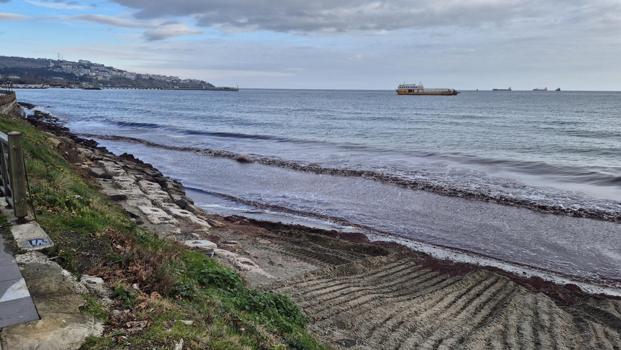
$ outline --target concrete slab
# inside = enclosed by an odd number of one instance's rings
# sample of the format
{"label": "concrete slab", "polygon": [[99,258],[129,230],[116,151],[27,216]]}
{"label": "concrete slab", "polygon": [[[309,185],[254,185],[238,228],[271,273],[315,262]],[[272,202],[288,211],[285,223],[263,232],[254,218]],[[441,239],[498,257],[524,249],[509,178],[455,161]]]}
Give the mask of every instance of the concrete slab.
{"label": "concrete slab", "polygon": [[196,248],[202,250],[203,250],[209,253],[213,253],[215,249],[217,249],[218,248],[216,244],[208,240],[187,240],[182,242],[185,245],[192,248]]}
{"label": "concrete slab", "polygon": [[163,210],[159,208],[152,206],[138,206],[138,209],[146,216],[148,221],[155,225],[164,224],[175,224],[177,221],[170,215]]}
{"label": "concrete slab", "polygon": [[39,320],[39,316],[30,296],[24,298],[16,299],[0,303],[0,329],[10,326],[24,323],[32,321]]}
{"label": "concrete slab", "polygon": [[104,168],[106,172],[112,176],[118,176],[126,173],[122,166],[114,162],[110,161],[103,161],[103,160],[98,163]]}
{"label": "concrete slab", "polygon": [[138,188],[135,177],[124,175],[113,176],[113,183],[117,186],[122,189],[130,190]]}
{"label": "concrete slab", "polygon": [[8,280],[14,280],[17,276],[21,276],[19,269],[16,264],[15,261],[13,261],[9,263],[0,262],[0,282]]}
{"label": "concrete slab", "polygon": [[182,218],[206,228],[212,227],[205,221],[199,218],[195,215],[189,211],[181,208],[175,204],[167,203],[162,205],[163,209],[172,215],[178,218]]}
{"label": "concrete slab", "polygon": [[4,328],[0,334],[1,343],[8,349],[15,350],[75,350],[79,349],[87,337],[101,335],[103,331],[103,324],[87,313],[83,313],[80,308],[84,305],[85,301],[81,294],[87,291],[86,287],[76,281],[72,274],[64,270],[56,263],[51,261],[44,255],[38,252],[31,252],[15,256],[22,272],[27,280],[41,318],[39,321],[16,325]]}
{"label": "concrete slab", "polygon": [[139,185],[144,192],[153,191],[162,191],[160,184],[153,182],[145,180],[141,180],[137,183],[139,183]]}
{"label": "concrete slab", "polygon": [[113,187],[104,187],[102,191],[103,193],[109,197],[114,198],[119,198],[123,197],[128,198],[134,198],[144,196],[144,195],[138,188],[130,189],[120,189]]}
{"label": "concrete slab", "polygon": [[39,317],[25,282],[14,258],[6,249],[4,241],[0,235],[0,328],[21,323],[40,319]]}
{"label": "concrete slab", "polygon": [[0,303],[1,303],[18,299],[26,298],[30,296],[25,280],[20,276],[20,278],[12,280],[7,280],[0,282]]}
{"label": "concrete slab", "polygon": [[33,221],[25,224],[11,226],[11,231],[19,249],[27,251],[32,251],[46,249],[54,246],[55,245],[39,224]]}
{"label": "concrete slab", "polygon": [[89,169],[89,174],[97,178],[111,179],[112,177],[112,175],[111,175],[104,170],[106,169],[95,167],[93,167]]}
{"label": "concrete slab", "polygon": [[217,257],[223,258],[229,261],[237,270],[263,276],[269,278],[273,278],[273,276],[263,270],[260,266],[250,259],[242,256],[236,253],[221,249],[214,249],[214,252]]}
{"label": "concrete slab", "polygon": [[15,280],[19,279],[22,277],[16,262],[13,256],[6,250],[2,236],[0,236],[0,281]]}
{"label": "concrete slab", "polygon": [[172,200],[168,194],[168,193],[162,190],[157,190],[153,191],[149,191],[144,194],[151,200],[156,203],[161,203],[172,202]]}

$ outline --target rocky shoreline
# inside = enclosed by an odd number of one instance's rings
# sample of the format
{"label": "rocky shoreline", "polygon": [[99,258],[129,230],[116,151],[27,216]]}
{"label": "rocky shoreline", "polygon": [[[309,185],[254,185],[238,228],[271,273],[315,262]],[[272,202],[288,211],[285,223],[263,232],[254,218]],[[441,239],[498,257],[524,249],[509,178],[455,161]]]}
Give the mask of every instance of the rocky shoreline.
{"label": "rocky shoreline", "polygon": [[572,285],[559,286],[536,278],[525,278],[497,270],[438,260],[395,244],[370,242],[364,236],[283,224],[260,222],[238,217],[221,217],[205,213],[186,196],[182,184],[163,175],[160,171],[129,154],[116,156],[94,142],[73,134],[51,115],[36,110],[28,119],[32,124],[49,133],[55,147],[105,194],[125,210],[135,223],[165,238],[205,252],[237,270],[249,284],[290,295],[311,318],[313,333],[335,348],[373,349],[379,348],[412,349],[428,345],[434,348],[512,348],[529,347],[614,349],[621,345],[621,299],[587,295]]}
{"label": "rocky shoreline", "polygon": [[[222,226],[221,219],[208,215],[194,204],[186,195],[181,183],[165,176],[151,165],[143,162],[130,154],[114,155],[95,141],[79,137],[73,134],[53,116],[36,110],[28,119],[33,125],[54,135],[56,148],[62,151],[66,159],[83,170],[84,174],[92,178],[103,193],[122,207],[135,223],[155,233],[161,238],[175,240],[189,247],[204,250],[207,254],[214,256],[247,275],[255,278],[268,277],[267,273],[251,260],[234,252],[234,249],[220,249],[211,235],[210,230],[214,227]],[[235,246],[234,242],[223,241],[222,246]]]}

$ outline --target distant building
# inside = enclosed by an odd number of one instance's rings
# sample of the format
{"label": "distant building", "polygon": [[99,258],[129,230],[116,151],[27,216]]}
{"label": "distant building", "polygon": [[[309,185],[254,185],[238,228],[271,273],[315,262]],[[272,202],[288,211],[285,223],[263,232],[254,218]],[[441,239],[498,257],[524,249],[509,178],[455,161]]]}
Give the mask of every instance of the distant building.
{"label": "distant building", "polygon": [[[193,79],[183,79],[173,76],[159,74],[135,73],[92,62],[88,60],[68,61],[60,58],[57,60],[41,59],[38,68],[42,68],[42,71],[24,67],[17,64],[21,60],[31,63],[33,59],[8,57],[4,59],[9,62],[9,69],[15,63],[15,69],[0,75],[1,79],[13,84],[18,83],[33,85],[50,83],[56,86],[80,86],[80,84],[92,84],[96,82],[102,85],[147,88],[171,88],[180,89],[209,88],[214,86],[204,81]],[[0,56],[1,61],[3,56]]]}

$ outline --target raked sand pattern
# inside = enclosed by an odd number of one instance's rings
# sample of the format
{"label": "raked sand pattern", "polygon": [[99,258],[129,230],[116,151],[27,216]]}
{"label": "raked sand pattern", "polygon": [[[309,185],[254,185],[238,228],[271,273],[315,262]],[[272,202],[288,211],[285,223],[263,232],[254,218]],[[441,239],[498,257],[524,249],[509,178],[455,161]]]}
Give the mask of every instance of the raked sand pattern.
{"label": "raked sand pattern", "polygon": [[535,293],[504,276],[490,271],[478,270],[459,276],[453,276],[424,267],[411,258],[395,255],[386,257],[376,257],[323,270],[278,286],[276,291],[291,295],[304,309],[312,319],[313,329],[340,348],[363,349],[599,349],[621,349],[621,301],[586,297],[572,305],[563,305],[542,293]]}

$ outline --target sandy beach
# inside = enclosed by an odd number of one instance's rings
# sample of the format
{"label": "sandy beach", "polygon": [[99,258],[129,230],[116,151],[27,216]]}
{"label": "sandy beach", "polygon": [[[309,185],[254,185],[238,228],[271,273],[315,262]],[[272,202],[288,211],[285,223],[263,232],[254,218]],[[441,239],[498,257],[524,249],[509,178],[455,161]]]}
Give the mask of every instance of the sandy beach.
{"label": "sandy beach", "polygon": [[[50,121],[46,115],[40,114],[32,120],[38,127],[52,134],[70,161],[142,225],[165,237],[176,240],[196,240],[214,242],[222,252],[213,254],[216,258],[238,270],[250,285],[291,296],[310,318],[312,332],[329,346],[340,349],[618,349],[621,343],[621,300],[613,297],[586,294],[574,285],[555,285],[537,278],[525,278],[495,269],[438,260],[395,244],[369,242],[364,235],[314,229],[305,227],[255,221],[246,218],[209,215],[194,205],[186,195],[181,184],[165,177],[161,172],[129,155],[115,156],[92,141],[80,138]],[[205,224],[172,225],[179,229],[171,233],[169,222],[149,219],[149,215],[140,209],[140,199],[161,194],[177,199],[176,204]],[[135,190],[129,197],[121,191],[129,185]],[[146,183],[157,184],[150,188]]]}

